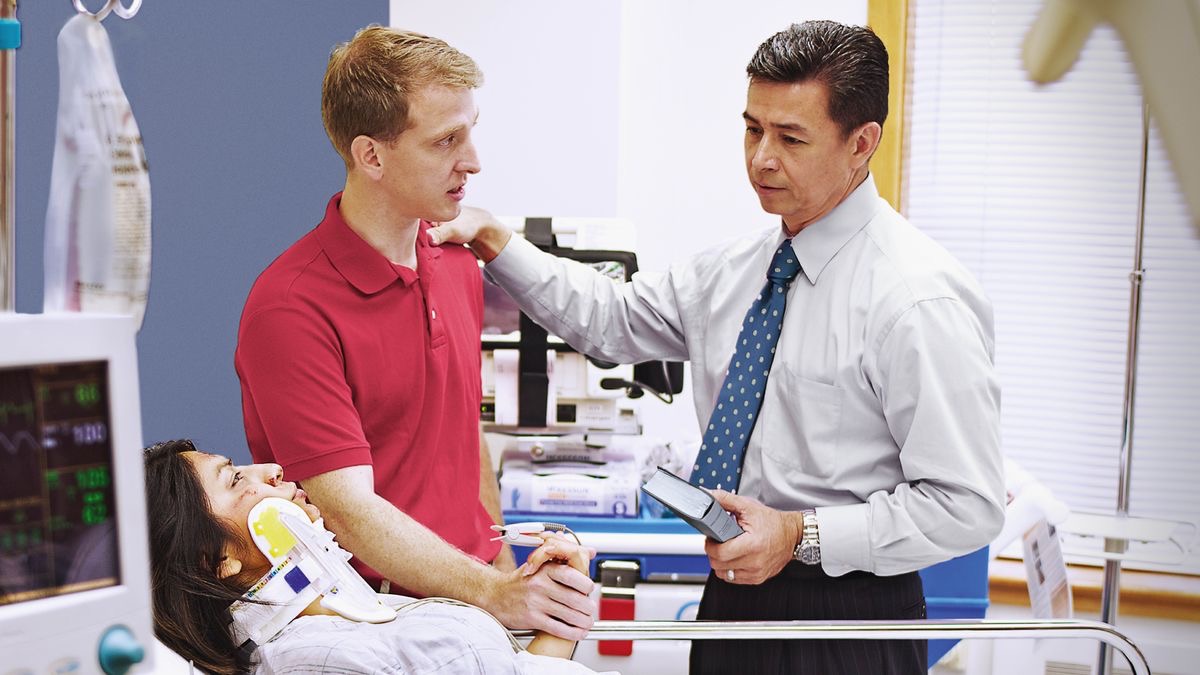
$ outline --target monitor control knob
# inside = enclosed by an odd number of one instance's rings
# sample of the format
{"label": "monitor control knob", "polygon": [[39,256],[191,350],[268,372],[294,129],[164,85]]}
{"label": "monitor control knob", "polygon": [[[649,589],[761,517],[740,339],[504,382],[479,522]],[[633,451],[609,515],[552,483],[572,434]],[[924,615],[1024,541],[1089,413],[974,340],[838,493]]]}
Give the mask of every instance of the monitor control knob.
{"label": "monitor control knob", "polygon": [[99,663],[104,673],[111,675],[123,675],[129,671],[133,665],[142,661],[145,656],[145,651],[129,629],[121,624],[110,628],[105,632],[100,641],[98,651]]}

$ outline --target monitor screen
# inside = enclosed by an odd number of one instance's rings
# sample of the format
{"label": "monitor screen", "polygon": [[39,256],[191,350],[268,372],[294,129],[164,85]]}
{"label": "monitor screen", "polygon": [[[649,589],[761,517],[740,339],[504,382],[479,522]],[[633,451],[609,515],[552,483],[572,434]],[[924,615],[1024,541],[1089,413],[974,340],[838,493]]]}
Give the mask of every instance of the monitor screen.
{"label": "monitor screen", "polygon": [[0,606],[120,584],[114,492],[108,363],[104,360],[0,368]]}

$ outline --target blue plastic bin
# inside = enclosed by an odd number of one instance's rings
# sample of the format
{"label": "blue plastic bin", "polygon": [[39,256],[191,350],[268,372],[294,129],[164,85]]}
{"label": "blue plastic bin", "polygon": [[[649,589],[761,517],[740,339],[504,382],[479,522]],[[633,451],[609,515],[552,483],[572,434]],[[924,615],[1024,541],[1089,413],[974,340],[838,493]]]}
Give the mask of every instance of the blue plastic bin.
{"label": "blue plastic bin", "polygon": [[[984,618],[989,603],[988,568],[989,557],[987,546],[974,552],[930,567],[920,571],[924,586],[928,619]],[[953,647],[957,640],[929,640],[929,663],[931,667]]]}

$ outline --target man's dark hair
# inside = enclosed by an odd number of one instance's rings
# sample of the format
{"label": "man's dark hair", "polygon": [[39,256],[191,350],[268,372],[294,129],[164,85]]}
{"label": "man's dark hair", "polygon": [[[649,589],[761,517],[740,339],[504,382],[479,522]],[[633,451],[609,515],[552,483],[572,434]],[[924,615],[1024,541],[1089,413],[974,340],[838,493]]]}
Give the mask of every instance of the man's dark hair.
{"label": "man's dark hair", "polygon": [[885,46],[870,28],[844,25],[836,22],[820,20],[795,24],[763,41],[747,66],[747,73],[752,82],[798,83],[813,80],[825,83],[829,93],[829,116],[847,134],[867,122],[874,121],[882,125],[887,117],[888,79],[888,56]]}

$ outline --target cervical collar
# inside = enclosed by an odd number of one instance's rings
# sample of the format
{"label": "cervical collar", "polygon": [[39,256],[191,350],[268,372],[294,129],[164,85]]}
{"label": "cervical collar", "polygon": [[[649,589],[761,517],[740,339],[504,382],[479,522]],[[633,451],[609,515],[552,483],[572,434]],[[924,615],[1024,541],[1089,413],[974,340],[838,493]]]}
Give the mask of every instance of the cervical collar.
{"label": "cervical collar", "polygon": [[254,542],[272,564],[272,568],[230,607],[235,642],[240,645],[250,642],[260,645],[273,638],[291,621],[315,600],[321,597],[321,606],[347,619],[360,622],[381,623],[393,620],[396,611],[380,602],[375,592],[347,562],[352,556],[340,548],[334,540],[334,535],[324,528],[323,518],[313,522],[300,506],[282,498],[271,497],[262,500],[250,511],[247,524]]}

